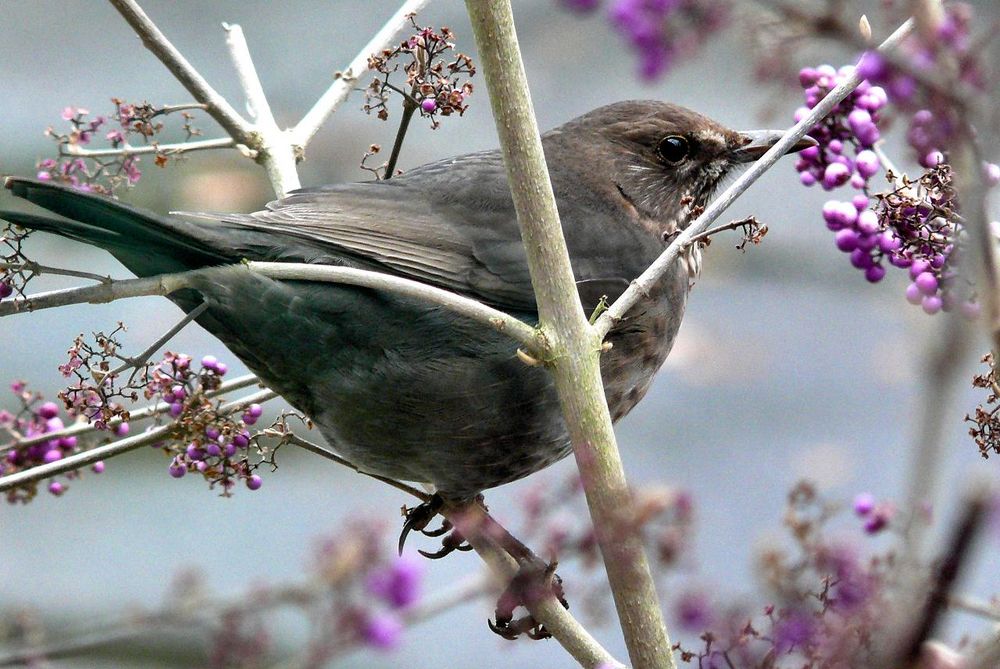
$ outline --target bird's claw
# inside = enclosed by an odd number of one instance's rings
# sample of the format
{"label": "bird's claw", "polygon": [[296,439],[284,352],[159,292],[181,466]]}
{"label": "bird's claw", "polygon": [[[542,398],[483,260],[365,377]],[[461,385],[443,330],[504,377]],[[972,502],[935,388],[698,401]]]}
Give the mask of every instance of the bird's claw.
{"label": "bird's claw", "polygon": [[436,494],[427,501],[411,509],[404,508],[405,521],[398,542],[398,551],[401,556],[402,554],[406,539],[411,531],[419,531],[430,536],[438,536],[448,530],[444,529],[440,530],[425,531],[428,524],[437,515],[444,504],[443,498]]}
{"label": "bird's claw", "polygon": [[[418,549],[420,554],[430,559],[439,559],[444,557],[454,551],[471,551],[473,548],[457,530],[453,530],[442,539],[442,548],[435,552],[431,552]],[[437,536],[443,532],[436,531],[437,535],[428,534],[428,536]]]}
{"label": "bird's claw", "polygon": [[519,605],[529,608],[549,595],[555,596],[562,606],[568,610],[569,606],[565,597],[561,579],[555,572],[557,562],[547,563],[534,556],[521,562],[518,572],[498,599],[495,614],[495,622],[489,619],[488,624],[491,631],[508,640],[513,640],[524,634],[534,640],[550,638],[551,634],[530,614],[514,619],[514,611]]}

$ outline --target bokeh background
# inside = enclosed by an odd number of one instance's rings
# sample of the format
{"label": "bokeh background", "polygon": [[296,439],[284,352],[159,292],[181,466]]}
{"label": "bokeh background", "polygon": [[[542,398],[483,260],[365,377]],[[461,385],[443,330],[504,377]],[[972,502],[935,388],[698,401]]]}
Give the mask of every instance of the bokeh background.
{"label": "bokeh background", "polygon": [[[787,491],[799,478],[814,480],[832,497],[847,501],[860,490],[888,499],[900,494],[916,428],[926,340],[940,336],[941,321],[904,302],[901,271],[873,287],[836,250],[818,212],[827,195],[800,187],[790,159],[766,175],[727,214],[733,218],[755,214],[771,228],[763,245],[740,254],[735,236],[720,239],[708,250],[705,272],[693,292],[677,346],[646,398],[616,429],[632,483],[683,487],[694,497],[698,522],[694,551],[681,574],[663,582],[665,607],[682,587],[701,586],[721,597],[755,595],[754,555],[761,546],[784,540],[779,525]],[[287,450],[260,491],[222,499],[193,476],[171,480],[162,454],[144,449],[110,461],[104,474],[79,481],[59,500],[45,493],[27,507],[0,507],[0,615],[27,608],[46,619],[84,624],[162,602],[180,570],[199,569],[222,596],[237,596],[256,583],[283,583],[303,576],[314,540],[361,516],[395,527],[403,494],[342,468]],[[738,21],[656,84],[639,82],[632,57],[601,12],[580,18],[549,0],[515,2],[521,43],[539,122],[546,129],[605,103],[628,98],[660,98],[690,106],[736,128],[785,127],[800,101],[796,86],[756,80],[746,22]],[[33,174],[36,161],[55,153],[43,132],[69,104],[108,114],[111,96],[163,105],[191,100],[107,3],[92,0],[5,0],[0,28],[0,174]],[[225,47],[221,22],[241,23],[280,124],[293,124],[397,6],[395,1],[350,2],[145,0],[146,11],[209,81],[240,108],[242,99]],[[0,380],[24,379],[51,396],[59,389],[58,365],[74,335],[128,323],[127,341],[136,351],[180,317],[166,300],[149,298],[15,316],[0,321]],[[484,627],[492,604],[480,598],[411,630],[396,653],[357,653],[341,660],[341,666],[573,666],[556,643],[503,642]],[[123,199],[158,210],[252,210],[272,195],[261,170],[232,153],[199,153],[162,171],[143,161],[147,177]],[[356,93],[310,145],[300,173],[304,185],[367,179],[357,164],[370,143],[390,145],[396,126],[365,115]],[[417,118],[402,155],[400,168],[497,144],[485,88],[479,79],[469,112],[434,131]],[[961,421],[980,399],[965,386],[950,408],[945,458],[938,464],[947,490],[959,493],[977,476],[996,481],[999,462],[981,460]],[[126,274],[108,255],[88,247],[38,235],[31,244],[34,256],[96,273]],[[517,518],[519,498],[541,481],[562,481],[574,466],[566,461],[529,479],[489,492],[488,501],[501,518]],[[984,540],[961,589],[989,596],[996,591],[998,536]],[[421,14],[421,23],[453,27],[461,49],[476,55],[462,2],[439,0]],[[427,588],[435,591],[481,568],[475,555],[461,554],[427,566]],[[214,353],[244,371],[207,332],[190,326],[169,347],[196,356]],[[788,54],[798,65],[851,62],[856,54],[822,42],[805,55]],[[135,655],[128,664],[155,667],[172,655],[179,667],[191,661],[182,639],[156,656]],[[603,625],[594,632],[619,658],[626,655],[615,625]],[[864,539],[858,522],[846,519],[840,531],[864,544],[879,547],[887,538]],[[275,628],[279,642],[292,645],[303,631],[290,619]],[[956,615],[949,635],[983,630],[981,622]],[[1000,17],[995,1],[974,3],[984,26]],[[874,0],[864,4],[878,36],[888,33]],[[73,285],[68,281],[44,276],[32,286],[39,290]],[[110,658],[88,655],[71,666],[104,666]],[[961,359],[963,379],[977,371],[976,354]],[[946,527],[955,498],[934,510]],[[206,137],[221,136],[210,119],[198,115]],[[564,569],[572,601],[574,567]],[[894,136],[888,149],[906,154]],[[0,407],[14,398],[0,394]]]}

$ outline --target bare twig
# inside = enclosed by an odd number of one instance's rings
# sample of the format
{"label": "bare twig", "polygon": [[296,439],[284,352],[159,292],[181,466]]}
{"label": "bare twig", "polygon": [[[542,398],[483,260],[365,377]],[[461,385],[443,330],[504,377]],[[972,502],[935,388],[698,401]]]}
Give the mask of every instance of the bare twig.
{"label": "bare twig", "polygon": [[[68,472],[76,470],[88,465],[120,455],[145,445],[155,443],[168,437],[174,426],[169,424],[150,429],[142,434],[126,438],[63,458],[54,462],[40,465],[18,472],[0,478],[0,492],[30,484]],[[263,390],[224,405],[218,410],[222,413],[231,413],[242,409],[254,403],[260,403],[278,397],[272,390]]]}
{"label": "bare twig", "polygon": [[368,57],[384,48],[394,39],[395,35],[407,25],[410,15],[420,11],[430,0],[407,0],[365,46],[342,72],[338,73],[334,82],[296,126],[289,131],[291,143],[302,150],[322,125],[347,98],[359,77],[368,70]]}
{"label": "bare twig", "polygon": [[75,270],[43,265],[33,261],[28,261],[20,263],[12,263],[0,261],[0,269],[26,272],[39,276],[44,274],[66,276],[87,279],[107,284],[112,281],[110,276]]}
{"label": "bare twig", "polygon": [[175,155],[195,151],[237,147],[236,141],[231,138],[210,139],[166,144],[152,144],[141,146],[134,146],[125,144],[119,148],[105,149],[87,149],[75,144],[69,144],[62,147],[66,155],[87,158],[114,157],[149,154]]}
{"label": "bare twig", "polygon": [[236,142],[255,148],[257,143],[252,135],[251,126],[204,78],[166,37],[145,13],[135,0],[108,0],[138,35],[144,44],[167,68],[192,95],[197,101],[205,105],[206,110]]}
{"label": "bare twig", "polygon": [[124,364],[104,374],[104,376],[114,376],[130,368],[137,368],[147,362],[153,354],[207,309],[208,304],[203,302],[186,315],[142,352],[136,356],[124,358]]}
{"label": "bare twig", "polygon": [[[861,83],[861,76],[856,72],[835,88],[758,160],[728,188],[707,207],[702,214],[677,237],[660,256],[610,307],[598,320],[595,326],[603,337],[659,280],[668,270],[683,249],[689,244],[691,239],[705,230],[741,195],[819,121],[827,115]],[[913,30],[913,22],[909,19],[884,41],[878,50],[882,52],[890,52]]]}
{"label": "bare twig", "polygon": [[408,494],[424,502],[430,500],[430,495],[414,487],[397,480],[365,471],[344,458],[324,447],[305,439],[294,433],[277,434],[283,441],[297,446],[307,451],[346,467],[377,480]]}

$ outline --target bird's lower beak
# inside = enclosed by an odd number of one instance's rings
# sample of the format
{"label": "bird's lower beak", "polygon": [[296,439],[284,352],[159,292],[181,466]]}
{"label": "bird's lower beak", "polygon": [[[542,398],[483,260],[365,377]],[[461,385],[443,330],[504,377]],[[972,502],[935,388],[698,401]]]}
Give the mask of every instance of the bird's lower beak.
{"label": "bird's lower beak", "polygon": [[[738,163],[747,163],[755,161],[779,141],[785,131],[777,130],[742,131],[740,135],[745,139],[745,144],[734,151],[733,160]],[[793,145],[786,153],[794,153],[819,144],[812,137],[805,136]]]}

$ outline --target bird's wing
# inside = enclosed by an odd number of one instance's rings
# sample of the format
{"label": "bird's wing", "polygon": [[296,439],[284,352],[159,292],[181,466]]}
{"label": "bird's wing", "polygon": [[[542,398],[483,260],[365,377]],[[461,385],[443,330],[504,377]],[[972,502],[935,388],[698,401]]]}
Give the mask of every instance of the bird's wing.
{"label": "bird's wing", "polygon": [[[503,166],[497,152],[478,153],[429,164],[387,181],[338,185],[297,191],[254,214],[212,215],[231,225],[294,236],[329,253],[330,249],[382,266],[388,271],[463,293],[497,307],[515,310],[535,310],[535,302],[525,255]],[[601,264],[573,254],[584,306],[592,309],[603,294],[615,297],[633,279],[613,267],[605,271]],[[560,211],[565,221],[598,216],[571,202],[560,201]]]}

